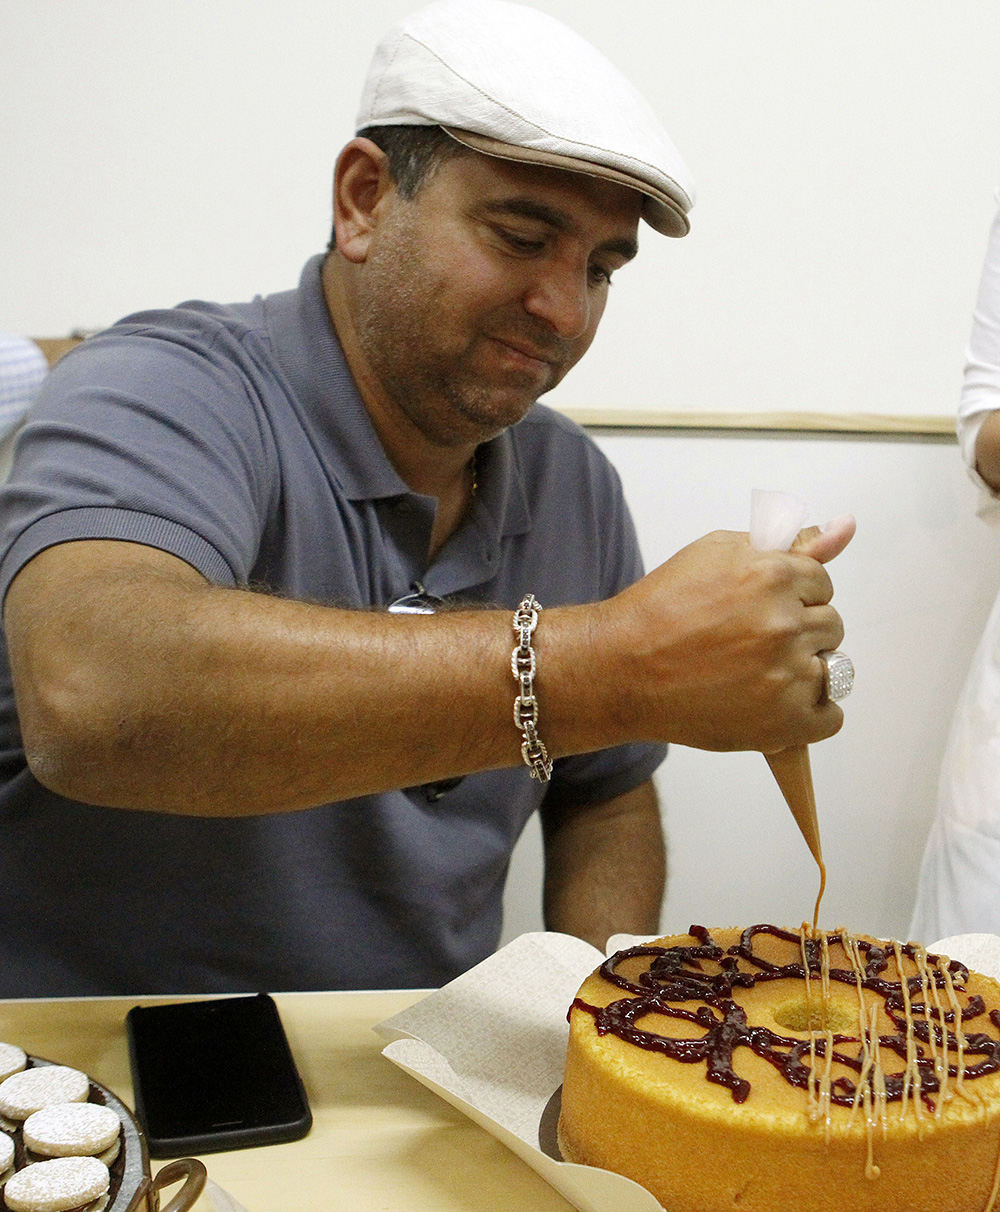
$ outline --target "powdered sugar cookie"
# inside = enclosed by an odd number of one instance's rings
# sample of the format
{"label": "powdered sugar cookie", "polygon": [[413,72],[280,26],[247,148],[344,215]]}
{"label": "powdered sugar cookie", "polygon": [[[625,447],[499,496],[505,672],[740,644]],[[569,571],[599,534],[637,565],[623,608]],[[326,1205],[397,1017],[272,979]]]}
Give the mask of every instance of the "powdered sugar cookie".
{"label": "powdered sugar cookie", "polygon": [[14,1074],[0,1083],[0,1114],[12,1120],[23,1120],[43,1107],[58,1103],[85,1102],[89,1095],[90,1084],[87,1075],[79,1071],[65,1066],[49,1065],[24,1070]]}
{"label": "powdered sugar cookie", "polygon": [[0,1042],[0,1082],[11,1075],[24,1069],[26,1065],[27,1059],[25,1052],[15,1045]]}
{"label": "powdered sugar cookie", "polygon": [[23,1140],[26,1148],[43,1157],[96,1156],[107,1162],[103,1154],[117,1144],[121,1125],[118,1115],[108,1107],[88,1102],[49,1105],[30,1115],[23,1124]]}
{"label": "powdered sugar cookie", "polygon": [[[24,1069],[27,1063],[27,1056],[23,1049],[15,1045],[0,1042],[0,1083],[9,1076]],[[0,1130],[13,1133],[17,1128],[19,1123],[0,1115]]]}
{"label": "powdered sugar cookie", "polygon": [[15,1148],[13,1139],[4,1133],[0,1133],[0,1182],[5,1172],[13,1165],[15,1153]]}
{"label": "powdered sugar cookie", "polygon": [[107,1166],[93,1157],[65,1157],[32,1164],[19,1171],[9,1179],[3,1190],[4,1199],[11,1212],[67,1212],[71,1209],[78,1209],[106,1195],[111,1179]]}

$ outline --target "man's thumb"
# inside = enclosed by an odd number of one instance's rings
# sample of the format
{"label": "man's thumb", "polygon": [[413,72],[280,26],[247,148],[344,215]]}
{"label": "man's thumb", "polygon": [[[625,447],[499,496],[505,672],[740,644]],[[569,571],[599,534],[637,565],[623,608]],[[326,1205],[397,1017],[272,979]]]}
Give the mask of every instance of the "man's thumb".
{"label": "man's thumb", "polygon": [[856,519],[848,514],[834,519],[821,527],[809,527],[800,531],[792,546],[793,551],[813,558],[822,563],[830,561],[842,552],[854,536],[856,528]]}

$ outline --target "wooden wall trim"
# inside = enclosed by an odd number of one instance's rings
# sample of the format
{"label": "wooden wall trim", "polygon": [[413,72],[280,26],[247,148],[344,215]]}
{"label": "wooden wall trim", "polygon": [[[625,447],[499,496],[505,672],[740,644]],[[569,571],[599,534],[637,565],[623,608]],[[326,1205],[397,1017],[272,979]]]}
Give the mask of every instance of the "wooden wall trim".
{"label": "wooden wall trim", "polygon": [[795,412],[764,413],[708,412],[703,411],[669,412],[639,409],[600,409],[557,406],[560,411],[586,428],[612,428],[662,431],[679,430],[763,431],[871,435],[955,437],[955,421],[954,416],[869,414],[859,413],[838,414]]}

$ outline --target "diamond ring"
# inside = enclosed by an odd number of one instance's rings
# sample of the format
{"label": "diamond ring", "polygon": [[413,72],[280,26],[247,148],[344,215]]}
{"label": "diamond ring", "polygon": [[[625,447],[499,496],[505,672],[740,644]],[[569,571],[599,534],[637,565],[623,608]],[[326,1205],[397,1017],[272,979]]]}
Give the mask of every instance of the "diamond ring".
{"label": "diamond ring", "polygon": [[819,657],[824,667],[824,701],[836,702],[848,696],[853,688],[855,672],[851,659],[844,653],[838,650],[818,653]]}

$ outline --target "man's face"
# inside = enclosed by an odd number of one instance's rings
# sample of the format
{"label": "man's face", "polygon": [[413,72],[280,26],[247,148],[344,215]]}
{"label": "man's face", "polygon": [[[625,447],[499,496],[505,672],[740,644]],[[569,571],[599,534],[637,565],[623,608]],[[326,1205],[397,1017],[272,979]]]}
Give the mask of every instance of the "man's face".
{"label": "man's face", "polygon": [[360,279],[356,318],[359,344],[390,409],[399,409],[431,443],[447,446],[481,442],[521,419],[536,398],[556,385],[589,347],[605,306],[611,274],[634,255],[642,199],[636,191],[587,176],[470,154],[446,161],[411,201],[401,200],[394,190],[383,199]]}

